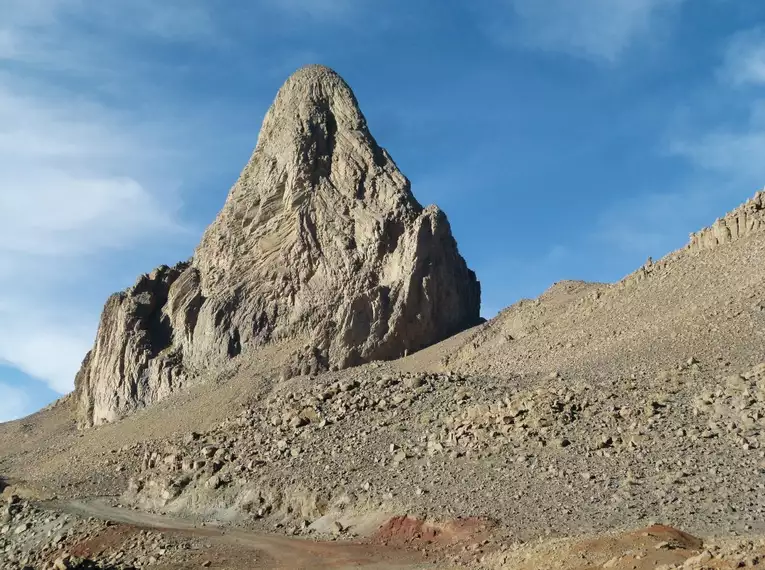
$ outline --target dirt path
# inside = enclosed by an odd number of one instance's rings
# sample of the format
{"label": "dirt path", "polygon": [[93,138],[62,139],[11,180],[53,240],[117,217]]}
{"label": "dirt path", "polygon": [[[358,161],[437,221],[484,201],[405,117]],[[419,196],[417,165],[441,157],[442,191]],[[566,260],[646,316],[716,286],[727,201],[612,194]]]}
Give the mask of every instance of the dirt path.
{"label": "dirt path", "polygon": [[83,517],[93,517],[103,520],[178,534],[205,538],[213,547],[224,547],[229,560],[247,558],[248,553],[252,555],[245,568],[337,569],[363,568],[371,570],[414,570],[434,567],[432,563],[427,563],[415,553],[393,548],[343,542],[320,542],[280,536],[234,528],[202,527],[186,520],[107,506],[102,502],[94,500],[86,502],[80,501],[52,505],[55,509]]}

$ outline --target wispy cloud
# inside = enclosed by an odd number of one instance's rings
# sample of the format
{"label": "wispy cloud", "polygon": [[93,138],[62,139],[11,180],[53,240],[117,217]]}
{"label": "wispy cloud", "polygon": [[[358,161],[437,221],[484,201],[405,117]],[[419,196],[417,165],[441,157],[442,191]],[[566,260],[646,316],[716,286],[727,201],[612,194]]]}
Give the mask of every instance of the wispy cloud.
{"label": "wispy cloud", "polygon": [[91,253],[132,243],[156,232],[179,231],[180,227],[172,217],[175,205],[171,196],[157,194],[133,176],[141,172],[140,163],[149,156],[160,158],[164,152],[143,138],[151,140],[149,132],[135,132],[106,109],[77,102],[67,104],[66,93],[56,92],[62,99],[39,98],[29,93],[19,94],[0,87],[0,203],[0,255],[73,255]]}
{"label": "wispy cloud", "polygon": [[[209,21],[201,3],[165,2],[157,9],[143,0],[124,4],[125,10],[113,10],[76,0],[9,0],[0,7],[0,59],[17,66],[0,72],[0,361],[42,380],[60,394],[69,391],[82,358],[92,342],[101,299],[82,301],[80,291],[103,279],[102,264],[112,251],[127,251],[183,237],[186,229],[178,219],[181,198],[160,165],[178,160],[167,140],[180,138],[175,126],[164,122],[145,121],[125,107],[99,102],[97,88],[89,92],[87,84],[72,88],[45,73],[51,69],[70,70],[73,61],[87,69],[94,85],[99,85],[99,66],[88,66],[94,55],[108,59],[120,55],[105,45],[94,45],[77,36],[69,19],[87,20],[105,30],[119,28],[120,33],[148,34],[163,41],[182,41],[209,33]],[[8,406],[21,406],[19,390],[14,387]]]}
{"label": "wispy cloud", "polygon": [[20,306],[9,312],[0,311],[0,319],[4,325],[0,334],[0,361],[44,382],[57,393],[64,394],[72,390],[75,375],[79,368],[86,353],[93,341],[93,323],[82,316],[74,317],[67,323],[55,306]]}
{"label": "wispy cloud", "polygon": [[669,188],[663,192],[658,191],[619,201],[604,209],[598,217],[593,238],[602,244],[607,244],[614,252],[633,256],[637,259],[651,256],[658,257],[671,250],[682,246],[685,242],[690,228],[698,229],[693,224],[700,223],[709,212],[709,200],[702,200],[702,196],[709,198],[709,188],[702,186],[691,186],[683,189]]}
{"label": "wispy cloud", "polygon": [[[737,89],[730,89],[732,84],[765,82],[765,54],[765,35],[758,29],[740,33],[732,37],[720,57],[721,61],[717,75],[698,93],[703,105],[691,97],[678,112],[684,117],[679,126],[675,123],[664,136],[664,144],[656,150],[668,160],[680,160],[687,174],[680,183],[674,183],[663,189],[649,192],[638,199],[629,198],[616,203],[605,211],[599,219],[597,237],[618,246],[621,250],[659,255],[684,244],[685,236],[682,230],[695,231],[707,225],[765,185],[765,101]],[[727,122],[717,122],[708,118],[710,101],[715,105],[725,105]],[[743,119],[736,120],[739,109],[747,110]]]}
{"label": "wispy cloud", "polygon": [[678,4],[683,0],[545,0],[501,0],[505,10],[512,9],[512,18],[495,18],[492,28],[497,38],[507,43],[516,43],[538,49],[561,52],[596,61],[612,63],[618,60],[633,43],[648,36],[656,19],[666,10]]}
{"label": "wispy cloud", "polygon": [[355,11],[365,1],[361,0],[268,0],[268,3],[274,8],[281,11],[285,11],[294,15],[308,16],[315,19],[324,20],[336,20],[347,17]]}
{"label": "wispy cloud", "polygon": [[732,38],[727,47],[722,68],[719,73],[723,79],[737,85],[752,84],[765,84],[765,28],[758,28],[739,33]]}
{"label": "wispy cloud", "polygon": [[[723,175],[727,180],[760,188],[765,182],[765,163],[762,159],[765,154],[765,100],[760,89],[753,94],[747,90],[731,89],[731,84],[738,86],[745,84],[765,85],[765,29],[759,28],[737,33],[729,41],[724,51],[714,85],[709,85],[707,89],[715,94],[714,100],[720,101],[728,112],[723,115],[730,118],[725,122],[710,123],[704,121],[700,111],[689,122],[690,126],[681,133],[672,135],[669,147],[670,153],[688,160],[701,171]],[[743,119],[736,118],[740,113],[730,111],[738,108],[745,110]]]}
{"label": "wispy cloud", "polygon": [[762,159],[765,154],[765,125],[751,120],[748,124],[738,129],[732,128],[716,128],[695,138],[687,138],[675,141],[670,148],[672,152],[689,160],[700,170],[720,173],[732,179],[740,181],[745,184],[760,186],[765,182],[765,165]]}
{"label": "wispy cloud", "polygon": [[0,6],[0,60],[36,65],[45,70],[76,72],[92,75],[115,70],[112,62],[104,61],[122,49],[125,42],[136,38],[165,43],[192,42],[204,42],[209,46],[217,45],[223,37],[217,33],[214,10],[204,0],[166,0],[159,2],[148,0],[117,0],[106,3],[77,0],[4,0]]}
{"label": "wispy cloud", "polygon": [[664,153],[667,160],[682,160],[687,174],[680,183],[669,183],[667,187],[616,202],[600,214],[594,237],[626,253],[645,256],[650,255],[658,257],[685,244],[688,233],[709,225],[718,217],[751,195],[765,184],[765,170],[761,158],[765,153],[765,129],[756,121],[752,120],[740,128],[711,126],[681,135],[673,134]]}
{"label": "wispy cloud", "polygon": [[99,256],[110,250],[126,249],[180,233],[184,230],[175,217],[179,199],[160,188],[141,162],[157,155],[142,138],[152,138],[149,132],[134,132],[114,119],[107,110],[91,108],[84,110],[62,102],[16,95],[5,89],[0,92],[0,295],[13,310],[0,311],[0,359],[50,383],[51,387],[60,392],[71,390],[74,373],[92,337],[93,315],[67,315],[67,323],[57,302],[68,294],[61,288],[69,273],[96,271]]}
{"label": "wispy cloud", "polygon": [[14,420],[19,418],[24,414],[29,412],[30,399],[24,391],[4,383],[0,382],[0,422],[4,422]]}

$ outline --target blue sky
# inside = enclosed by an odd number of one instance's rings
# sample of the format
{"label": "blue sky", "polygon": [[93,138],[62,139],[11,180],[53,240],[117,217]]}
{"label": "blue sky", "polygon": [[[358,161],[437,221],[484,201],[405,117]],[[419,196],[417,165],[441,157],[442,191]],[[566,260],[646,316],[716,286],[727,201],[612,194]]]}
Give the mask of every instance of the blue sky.
{"label": "blue sky", "polygon": [[752,0],[395,0],[382,3],[364,0],[4,0],[0,6],[0,421],[25,415],[72,389],[75,371],[92,342],[105,297],[132,284],[139,273],[189,257],[205,226],[212,221],[256,142],[260,122],[282,81],[301,64],[323,63],[336,69],[353,86],[376,139],[391,152],[422,204],[436,203],[447,212],[462,252],[483,283],[483,315],[490,316],[522,297],[535,296],[560,279],[615,281],[642,263],[683,245],[689,234],[741,203],[765,183],[765,4]]}

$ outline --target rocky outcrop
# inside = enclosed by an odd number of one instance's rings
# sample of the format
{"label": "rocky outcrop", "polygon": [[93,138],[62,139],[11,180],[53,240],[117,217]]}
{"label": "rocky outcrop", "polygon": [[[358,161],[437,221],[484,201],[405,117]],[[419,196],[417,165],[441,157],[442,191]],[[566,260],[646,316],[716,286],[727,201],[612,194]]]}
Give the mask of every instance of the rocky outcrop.
{"label": "rocky outcrop", "polygon": [[688,244],[684,248],[671,252],[655,263],[650,257],[647,262],[637,270],[626,276],[616,284],[617,288],[632,286],[660,273],[670,266],[678,259],[688,254],[714,249],[722,245],[737,241],[751,234],[765,229],[765,190],[757,192],[753,197],[721,218],[717,219],[712,225],[690,235]]}
{"label": "rocky outcrop", "polygon": [[735,241],[742,238],[751,233],[765,228],[765,191],[758,191],[754,197],[716,221],[713,225],[698,232],[691,234],[688,249],[695,251],[715,248],[719,245]]}
{"label": "rocky outcrop", "polygon": [[[109,298],[102,314],[95,345],[87,355],[75,380],[80,419],[84,424],[109,422],[148,403],[163,399],[184,382],[187,372],[182,361],[182,352],[174,348],[174,339],[185,330],[177,322],[185,317],[193,321],[200,307],[201,299],[195,289],[184,288],[178,278],[190,267],[187,262],[171,268],[164,266],[140,277],[134,286]],[[183,293],[191,291],[191,298],[183,298]],[[173,295],[169,292],[174,284]]]}
{"label": "rocky outcrop", "polygon": [[342,368],[373,360],[393,359],[425,347],[479,322],[480,286],[460,255],[445,214],[433,205],[423,209],[411,193],[410,184],[385,150],[375,143],[350,87],[334,72],[320,65],[300,69],[285,83],[264,120],[257,146],[214,223],[208,228],[190,263],[160,268],[138,280],[133,287],[110,298],[103,313],[95,345],[75,380],[81,423],[88,425],[106,423],[167,396],[193,375],[264,344],[283,339],[300,339],[304,349],[295,355],[292,373],[312,373],[329,368]]}

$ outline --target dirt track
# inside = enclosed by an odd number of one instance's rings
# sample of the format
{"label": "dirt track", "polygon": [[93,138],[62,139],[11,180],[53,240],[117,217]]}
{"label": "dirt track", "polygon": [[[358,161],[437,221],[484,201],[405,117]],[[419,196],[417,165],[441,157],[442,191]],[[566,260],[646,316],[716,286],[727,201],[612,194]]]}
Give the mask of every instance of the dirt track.
{"label": "dirt track", "polygon": [[[210,526],[199,526],[189,521],[108,506],[99,500],[85,502],[79,501],[56,504],[55,508],[77,516],[89,517],[144,528],[149,528],[177,534],[205,538],[213,547],[208,555],[213,562],[213,568],[252,568],[331,569],[365,568],[372,570],[415,570],[419,568],[433,568],[432,563],[428,563],[414,553],[393,548],[344,542],[320,542],[286,537],[239,529],[227,529]],[[219,567],[214,558],[215,547],[225,546],[226,564]]]}

